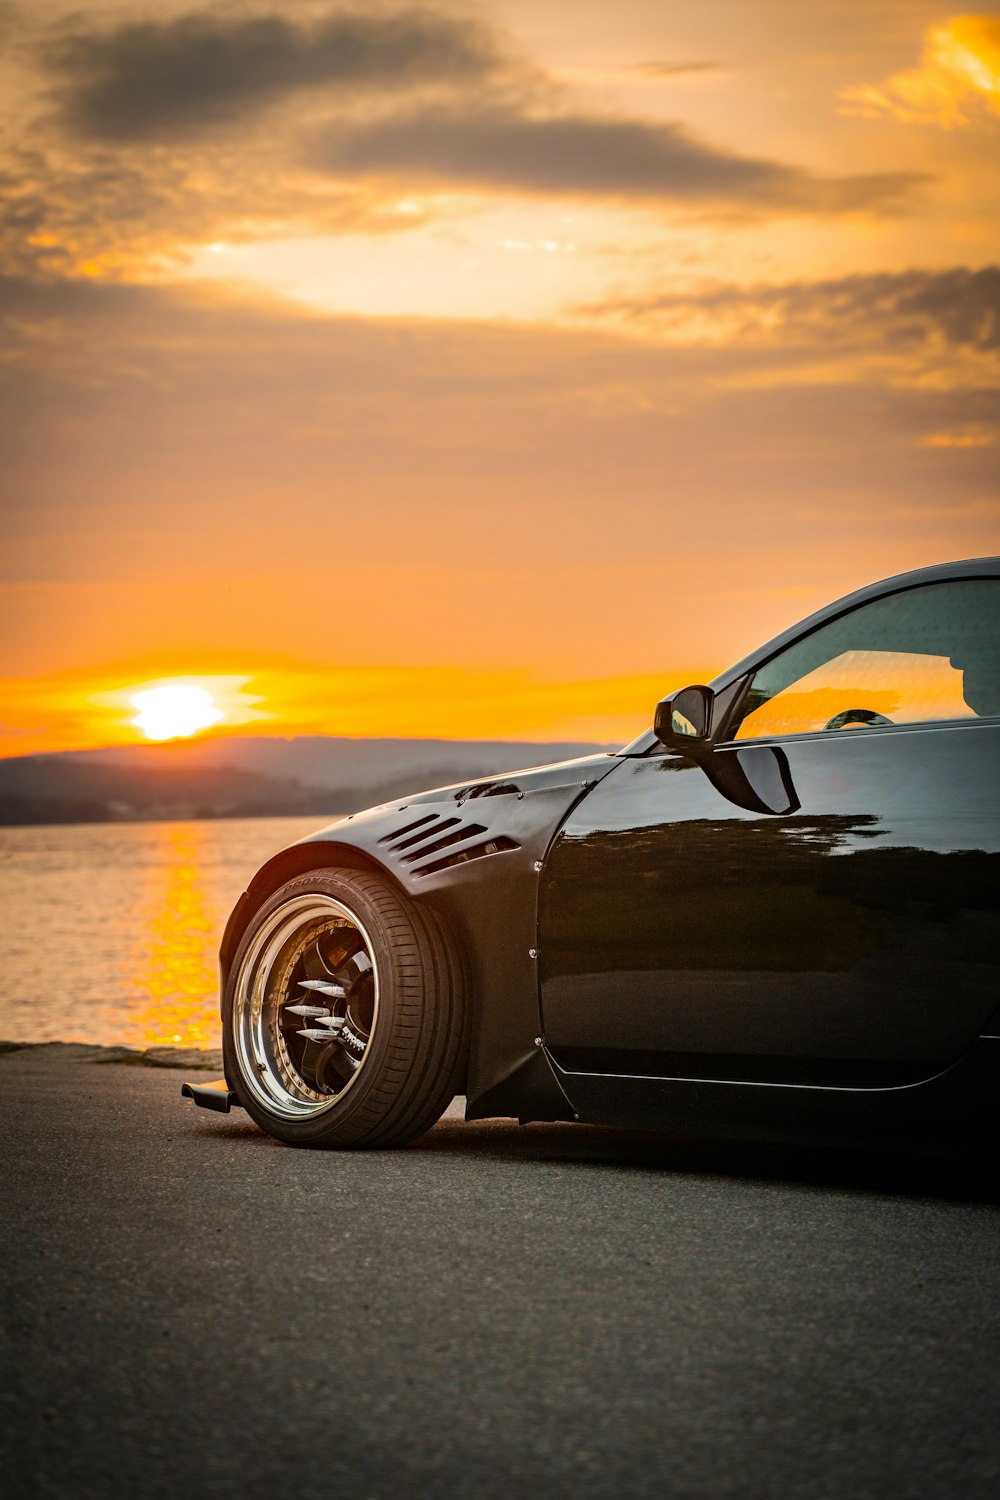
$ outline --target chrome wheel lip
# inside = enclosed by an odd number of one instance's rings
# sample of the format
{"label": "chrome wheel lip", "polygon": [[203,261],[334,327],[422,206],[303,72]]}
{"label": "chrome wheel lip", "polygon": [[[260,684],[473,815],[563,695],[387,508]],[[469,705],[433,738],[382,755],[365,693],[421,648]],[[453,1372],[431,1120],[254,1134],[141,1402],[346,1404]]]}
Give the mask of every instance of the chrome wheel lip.
{"label": "chrome wheel lip", "polygon": [[[267,917],[240,961],[234,981],[231,1027],[243,1085],[268,1112],[288,1121],[310,1119],[326,1113],[339,1104],[356,1083],[370,1055],[378,1027],[380,1003],[380,985],[378,965],[371,938],[359,915],[343,902],[323,892],[312,891],[288,899]],[[298,1075],[287,1053],[277,1020],[288,996],[267,994],[278,958],[296,934],[333,916],[355,928],[360,935],[371,966],[373,981],[373,1015],[367,1043],[354,1072],[334,1095],[322,1095],[311,1089]],[[282,1072],[300,1079],[296,1092],[291,1091]]]}

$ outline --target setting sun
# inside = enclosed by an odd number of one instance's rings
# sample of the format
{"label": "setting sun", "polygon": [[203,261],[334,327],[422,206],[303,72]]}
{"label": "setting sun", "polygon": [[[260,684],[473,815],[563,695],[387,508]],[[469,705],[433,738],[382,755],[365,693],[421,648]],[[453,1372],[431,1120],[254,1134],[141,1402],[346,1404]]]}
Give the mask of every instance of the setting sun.
{"label": "setting sun", "polygon": [[149,739],[158,741],[187,737],[220,721],[223,715],[206,689],[190,685],[169,685],[133,694],[129,702],[140,711],[131,722]]}

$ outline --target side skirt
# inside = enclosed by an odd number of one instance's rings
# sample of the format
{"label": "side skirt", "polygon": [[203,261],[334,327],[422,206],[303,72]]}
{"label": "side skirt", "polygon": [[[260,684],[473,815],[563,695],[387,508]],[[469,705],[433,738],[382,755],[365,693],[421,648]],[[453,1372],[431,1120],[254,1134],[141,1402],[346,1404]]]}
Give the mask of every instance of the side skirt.
{"label": "side skirt", "polygon": [[578,1118],[589,1123],[648,1130],[688,1137],[857,1145],[866,1143],[907,1144],[919,1139],[923,1145],[963,1141],[971,1145],[1000,1144],[1000,1037],[980,1037],[956,1063],[936,1076],[918,1083],[886,1087],[832,1087],[685,1078],[661,1078],[568,1071],[549,1059],[554,1074]]}

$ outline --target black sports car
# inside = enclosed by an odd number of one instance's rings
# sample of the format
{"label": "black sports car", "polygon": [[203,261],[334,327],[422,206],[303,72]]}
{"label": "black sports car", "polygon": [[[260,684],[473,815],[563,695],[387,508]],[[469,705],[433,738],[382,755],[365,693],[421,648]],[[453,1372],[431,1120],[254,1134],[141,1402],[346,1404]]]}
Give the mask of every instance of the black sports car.
{"label": "black sports car", "polygon": [[467,1118],[586,1121],[684,1133],[848,1141],[997,1140],[1000,1114],[1000,557],[927,568],[867,587],[814,614],[714,680],[676,692],[657,707],[654,728],[620,751],[423,793],[344,818],[276,856],[260,870],[232,914],[221,945],[225,1082],[183,1086],[186,1095],[220,1110],[239,1103],[270,1134],[293,1144],[347,1148],[399,1145],[427,1129],[457,1093],[467,1096]]}

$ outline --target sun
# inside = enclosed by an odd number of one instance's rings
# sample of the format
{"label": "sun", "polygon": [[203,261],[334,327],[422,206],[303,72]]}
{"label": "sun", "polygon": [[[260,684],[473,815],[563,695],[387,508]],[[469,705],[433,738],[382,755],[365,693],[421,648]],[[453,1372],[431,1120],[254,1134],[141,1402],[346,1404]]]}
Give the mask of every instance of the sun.
{"label": "sun", "polygon": [[191,685],[175,684],[150,689],[131,695],[130,702],[140,713],[131,721],[148,739],[158,741],[187,737],[220,721],[223,717],[222,711],[217,707],[210,693],[203,688]]}

